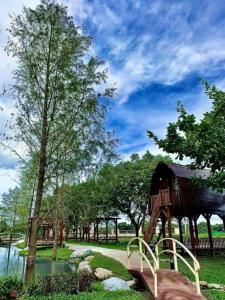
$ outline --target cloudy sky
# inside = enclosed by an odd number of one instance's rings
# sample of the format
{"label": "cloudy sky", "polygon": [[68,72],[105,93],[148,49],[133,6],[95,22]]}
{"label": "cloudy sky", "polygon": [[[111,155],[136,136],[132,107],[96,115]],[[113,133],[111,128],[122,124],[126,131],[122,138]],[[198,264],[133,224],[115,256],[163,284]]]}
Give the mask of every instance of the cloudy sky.
{"label": "cloudy sky", "polygon": [[[109,84],[116,84],[117,92],[107,119],[107,127],[115,129],[120,141],[119,152],[127,157],[134,152],[142,153],[148,149],[153,153],[158,153],[158,148],[147,138],[146,131],[150,129],[160,136],[164,134],[166,125],[177,117],[176,110],[177,101],[181,100],[190,111],[201,117],[202,113],[210,109],[210,103],[205,96],[198,79],[200,77],[222,88],[225,87],[224,73],[225,69],[225,37],[224,33],[225,23],[225,0],[214,1],[180,0],[175,1],[157,0],[117,0],[64,0],[77,25],[81,26],[89,34],[93,35],[93,52],[105,61],[109,72]],[[16,63],[4,53],[4,47],[7,37],[5,30],[9,22],[8,14],[19,13],[24,5],[34,7],[38,4],[39,0],[0,0],[0,10],[1,14],[0,23],[0,56],[1,60],[0,69],[0,84],[10,83],[11,73]],[[12,156],[0,149],[0,194],[15,185],[16,173],[16,162]],[[4,125],[11,108],[11,99],[0,99],[0,105],[5,109],[1,114],[1,120],[0,127]]]}

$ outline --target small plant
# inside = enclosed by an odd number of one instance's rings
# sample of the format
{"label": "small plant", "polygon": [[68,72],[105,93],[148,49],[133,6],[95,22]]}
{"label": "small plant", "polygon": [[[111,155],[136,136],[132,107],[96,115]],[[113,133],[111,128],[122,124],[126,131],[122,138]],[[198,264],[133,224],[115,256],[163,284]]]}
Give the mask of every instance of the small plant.
{"label": "small plant", "polygon": [[63,273],[61,274],[57,274],[42,276],[38,277],[34,282],[29,283],[26,289],[26,293],[30,296],[46,296],[56,294],[62,292],[66,294],[77,294],[81,292],[89,290],[91,284],[93,280],[93,276],[82,272],[79,276],[77,273]]}
{"label": "small plant", "polygon": [[17,299],[17,298],[21,292],[22,288],[22,283],[17,277],[13,276],[6,276],[4,277],[0,277],[0,300],[8,300]]}

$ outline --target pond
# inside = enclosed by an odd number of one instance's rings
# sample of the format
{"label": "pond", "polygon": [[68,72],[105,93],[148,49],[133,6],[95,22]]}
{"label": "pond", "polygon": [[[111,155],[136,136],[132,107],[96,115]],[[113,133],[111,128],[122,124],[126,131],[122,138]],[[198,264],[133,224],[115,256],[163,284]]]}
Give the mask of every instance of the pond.
{"label": "pond", "polygon": [[[9,275],[16,275],[22,279],[24,278],[26,263],[26,257],[19,256],[19,251],[14,245],[10,247],[0,247],[0,276]],[[62,261],[58,260],[59,261],[53,261],[50,259],[40,258],[36,258],[35,271],[36,275],[43,275],[55,273],[60,273],[64,272],[69,273],[75,271],[75,265]]]}

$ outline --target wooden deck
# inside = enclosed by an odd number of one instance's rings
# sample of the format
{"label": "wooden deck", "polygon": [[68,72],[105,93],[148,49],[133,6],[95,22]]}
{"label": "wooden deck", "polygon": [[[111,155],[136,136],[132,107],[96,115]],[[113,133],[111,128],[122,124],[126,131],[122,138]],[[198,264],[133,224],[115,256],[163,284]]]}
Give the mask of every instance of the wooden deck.
{"label": "wooden deck", "polygon": [[[173,270],[158,270],[157,274],[158,276],[158,296],[157,300],[207,300],[204,296],[198,294],[195,285],[191,281],[180,273]],[[139,268],[136,268],[128,270],[133,276],[138,277],[142,280],[147,289],[151,293],[152,299],[156,299],[153,296],[153,277],[149,269],[144,269],[141,273]]]}

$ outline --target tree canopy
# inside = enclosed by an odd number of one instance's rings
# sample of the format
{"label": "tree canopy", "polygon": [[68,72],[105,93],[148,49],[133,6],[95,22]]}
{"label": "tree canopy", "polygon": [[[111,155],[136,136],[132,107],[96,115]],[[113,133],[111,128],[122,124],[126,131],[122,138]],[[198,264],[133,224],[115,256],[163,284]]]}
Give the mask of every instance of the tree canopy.
{"label": "tree canopy", "polygon": [[209,112],[205,112],[201,120],[200,120],[193,114],[189,114],[181,103],[178,103],[178,108],[179,116],[177,121],[168,124],[166,138],[159,139],[152,131],[148,131],[149,138],[152,138],[159,147],[168,153],[173,154],[177,154],[177,158],[181,160],[187,157],[191,159],[190,167],[196,169],[208,168],[210,171],[210,176],[206,179],[196,178],[197,182],[202,185],[208,186],[221,192],[225,189],[225,107],[225,92],[220,90],[215,86],[211,86],[206,82],[204,82],[205,92],[206,94],[212,102],[212,107]]}

